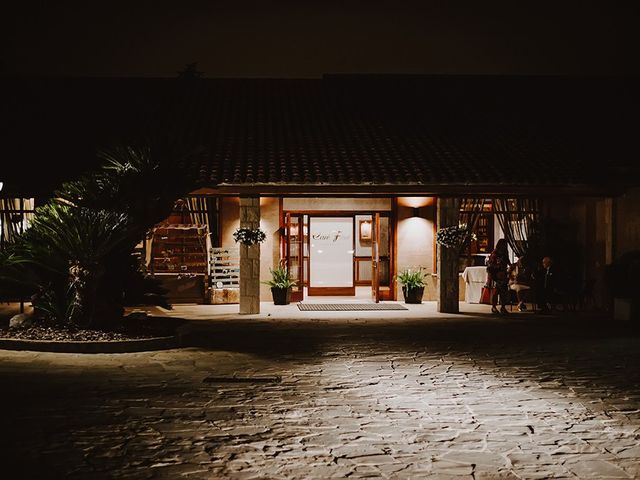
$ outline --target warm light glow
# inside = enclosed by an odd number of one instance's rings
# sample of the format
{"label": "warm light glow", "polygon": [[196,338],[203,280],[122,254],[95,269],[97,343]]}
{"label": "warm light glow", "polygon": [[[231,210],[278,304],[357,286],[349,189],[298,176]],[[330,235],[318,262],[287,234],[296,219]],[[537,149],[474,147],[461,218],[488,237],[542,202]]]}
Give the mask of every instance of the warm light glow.
{"label": "warm light glow", "polygon": [[430,221],[421,217],[410,217],[403,220],[402,223],[407,226],[413,231],[420,231],[421,234],[429,232],[429,228],[432,228],[433,222]]}
{"label": "warm light glow", "polygon": [[359,229],[360,239],[363,240],[369,240],[371,239],[372,231],[372,222],[369,220],[361,220],[359,223]]}
{"label": "warm light glow", "polygon": [[401,206],[413,208],[419,208],[435,204],[434,203],[434,197],[398,197],[398,205]]}

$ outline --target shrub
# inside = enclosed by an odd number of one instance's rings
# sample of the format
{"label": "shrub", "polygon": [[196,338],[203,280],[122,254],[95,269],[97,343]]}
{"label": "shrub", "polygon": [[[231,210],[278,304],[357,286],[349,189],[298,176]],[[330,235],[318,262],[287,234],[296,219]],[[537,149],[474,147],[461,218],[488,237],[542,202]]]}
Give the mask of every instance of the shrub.
{"label": "shrub", "polygon": [[104,328],[121,318],[126,302],[157,304],[169,307],[163,290],[155,280],[144,276],[133,253],[136,245],[150,228],[168,216],[176,199],[187,193],[192,183],[184,165],[198,155],[198,151],[182,153],[172,145],[152,147],[118,147],[98,153],[105,163],[100,171],[75,181],[65,183],[55,195],[56,199],[37,209],[30,227],[0,254],[0,291],[19,291],[22,297],[31,296],[34,307],[40,316],[49,322],[93,328]]}

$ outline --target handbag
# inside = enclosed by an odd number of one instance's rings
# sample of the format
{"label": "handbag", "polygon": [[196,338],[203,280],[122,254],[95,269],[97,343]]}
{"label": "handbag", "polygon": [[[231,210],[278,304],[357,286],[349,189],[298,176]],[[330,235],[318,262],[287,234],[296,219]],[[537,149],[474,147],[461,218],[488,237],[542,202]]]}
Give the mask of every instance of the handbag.
{"label": "handbag", "polygon": [[480,299],[479,303],[484,304],[491,305],[493,296],[494,294],[495,296],[497,288],[485,287],[487,286],[483,287],[482,287]]}

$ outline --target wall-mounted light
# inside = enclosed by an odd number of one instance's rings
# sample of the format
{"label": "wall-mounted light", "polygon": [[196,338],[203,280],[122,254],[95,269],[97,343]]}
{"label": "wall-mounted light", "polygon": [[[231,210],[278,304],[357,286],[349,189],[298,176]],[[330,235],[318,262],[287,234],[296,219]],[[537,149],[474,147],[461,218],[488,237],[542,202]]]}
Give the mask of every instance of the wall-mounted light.
{"label": "wall-mounted light", "polygon": [[372,224],[371,220],[360,220],[359,225],[359,234],[360,240],[371,240],[372,236]]}
{"label": "wall-mounted light", "polygon": [[0,182],[0,191],[2,191],[3,187],[3,182]]}
{"label": "wall-mounted light", "polygon": [[412,216],[415,217],[419,217],[419,207],[413,207],[412,210]]}

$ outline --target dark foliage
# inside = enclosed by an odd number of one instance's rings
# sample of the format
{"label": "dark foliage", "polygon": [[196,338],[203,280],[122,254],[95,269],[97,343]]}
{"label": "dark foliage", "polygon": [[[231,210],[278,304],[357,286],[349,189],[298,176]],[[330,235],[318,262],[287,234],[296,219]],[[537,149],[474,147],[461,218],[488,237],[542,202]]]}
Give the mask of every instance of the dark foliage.
{"label": "dark foliage", "polygon": [[158,282],[142,273],[138,259],[133,255],[134,249],[151,227],[168,216],[176,199],[189,191],[193,180],[186,175],[186,164],[201,153],[193,151],[186,153],[170,145],[119,147],[99,152],[105,164],[99,172],[76,181],[65,183],[48,204],[37,209],[30,228],[0,254],[0,290],[23,297],[31,296],[35,310],[42,318],[51,323],[75,325],[88,328],[105,328],[121,317],[126,304],[153,304],[170,307]]}

